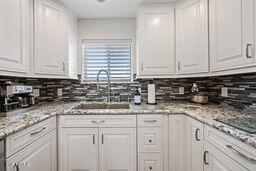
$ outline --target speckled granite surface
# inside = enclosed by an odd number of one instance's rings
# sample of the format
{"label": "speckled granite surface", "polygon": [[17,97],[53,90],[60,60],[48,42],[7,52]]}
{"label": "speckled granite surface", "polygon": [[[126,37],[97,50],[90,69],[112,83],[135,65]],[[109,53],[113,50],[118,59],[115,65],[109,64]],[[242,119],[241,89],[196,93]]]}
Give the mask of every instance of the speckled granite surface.
{"label": "speckled granite surface", "polygon": [[7,136],[22,130],[35,124],[54,116],[59,115],[86,115],[109,114],[124,114],[122,115],[131,114],[185,114],[198,120],[208,125],[218,129],[223,132],[241,141],[246,143],[251,146],[256,148],[256,134],[250,134],[230,126],[221,123],[214,120],[214,119],[219,118],[246,118],[251,116],[242,112],[226,106],[206,105],[203,106],[190,103],[183,102],[169,103],[163,103],[153,106],[144,104],[139,106],[131,105],[129,110],[107,110],[103,109],[99,110],[84,110],[72,109],[82,103],[78,102],[71,102],[69,103],[51,103],[36,107],[36,109],[18,116],[8,117],[4,118],[0,118],[0,138],[3,138]]}

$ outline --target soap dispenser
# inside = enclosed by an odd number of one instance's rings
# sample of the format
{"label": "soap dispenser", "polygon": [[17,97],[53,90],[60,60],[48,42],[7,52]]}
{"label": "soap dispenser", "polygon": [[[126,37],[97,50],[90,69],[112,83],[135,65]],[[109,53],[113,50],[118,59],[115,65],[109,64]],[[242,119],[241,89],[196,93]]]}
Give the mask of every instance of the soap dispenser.
{"label": "soap dispenser", "polygon": [[141,103],[141,94],[139,90],[139,88],[137,88],[134,94],[134,104],[136,105],[140,105]]}

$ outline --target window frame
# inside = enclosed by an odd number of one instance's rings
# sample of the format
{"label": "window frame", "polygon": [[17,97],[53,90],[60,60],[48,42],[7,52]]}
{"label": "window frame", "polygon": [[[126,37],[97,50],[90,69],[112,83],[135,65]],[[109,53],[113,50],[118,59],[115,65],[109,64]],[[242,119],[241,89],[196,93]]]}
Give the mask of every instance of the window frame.
{"label": "window frame", "polygon": [[[118,83],[132,83],[133,81],[133,69],[132,65],[133,65],[132,61],[133,53],[133,43],[132,39],[83,39],[82,42],[82,54],[81,59],[82,57],[81,64],[81,72],[82,70],[81,77],[81,83],[95,83],[98,81],[94,80],[87,80],[86,77],[86,73],[84,68],[85,68],[84,64],[86,64],[86,59],[87,61],[85,54],[85,47],[84,47],[86,43],[99,43],[105,44],[118,43],[122,44],[122,43],[126,44],[125,43],[129,44],[130,48],[130,78],[129,80],[124,79],[116,80],[118,79],[111,80],[111,77],[110,79],[111,82]],[[100,82],[104,83],[108,81],[105,79],[104,79],[99,79],[99,83]],[[111,76],[111,74],[109,75]]]}

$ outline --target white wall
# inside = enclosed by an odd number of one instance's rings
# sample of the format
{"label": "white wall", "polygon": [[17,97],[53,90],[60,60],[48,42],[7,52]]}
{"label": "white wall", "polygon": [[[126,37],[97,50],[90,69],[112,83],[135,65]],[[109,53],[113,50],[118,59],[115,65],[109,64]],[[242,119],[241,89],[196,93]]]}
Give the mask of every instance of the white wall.
{"label": "white wall", "polygon": [[[132,48],[133,49],[132,54],[132,70],[135,71],[135,59],[136,49],[135,51],[136,45],[136,34],[135,23],[135,19],[82,19],[84,20],[79,20],[78,25],[78,34],[79,40],[78,38],[79,54],[79,60],[80,60],[79,64],[81,64],[82,54],[82,40],[87,39],[131,39],[133,43]],[[81,73],[81,65],[79,65],[79,73]]]}

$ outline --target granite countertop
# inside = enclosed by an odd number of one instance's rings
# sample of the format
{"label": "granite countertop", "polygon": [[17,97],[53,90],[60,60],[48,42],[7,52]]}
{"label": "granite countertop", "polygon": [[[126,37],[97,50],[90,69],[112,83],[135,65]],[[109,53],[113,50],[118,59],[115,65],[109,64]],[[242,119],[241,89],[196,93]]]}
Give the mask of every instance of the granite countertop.
{"label": "granite countertop", "polygon": [[113,115],[118,114],[126,115],[135,114],[135,115],[142,114],[185,114],[206,124],[213,127],[218,129],[223,132],[255,148],[256,148],[256,134],[252,134],[248,133],[214,120],[214,119],[221,118],[227,119],[232,118],[247,118],[252,117],[243,112],[227,106],[211,105],[213,104],[205,105],[199,105],[191,103],[185,102],[181,102],[161,103],[157,105],[149,105],[143,104],[139,106],[134,105],[130,104],[130,109],[126,109],[118,110],[117,109],[111,110],[102,109],[98,110],[90,110],[72,109],[82,103],[80,102],[72,102],[66,103],[48,103],[40,106],[36,106],[35,109],[17,116],[8,117],[4,117],[0,118],[0,138],[5,138],[5,137],[20,131],[35,124],[45,120],[53,116],[60,115],[96,115],[100,114],[103,115],[109,114]]}

